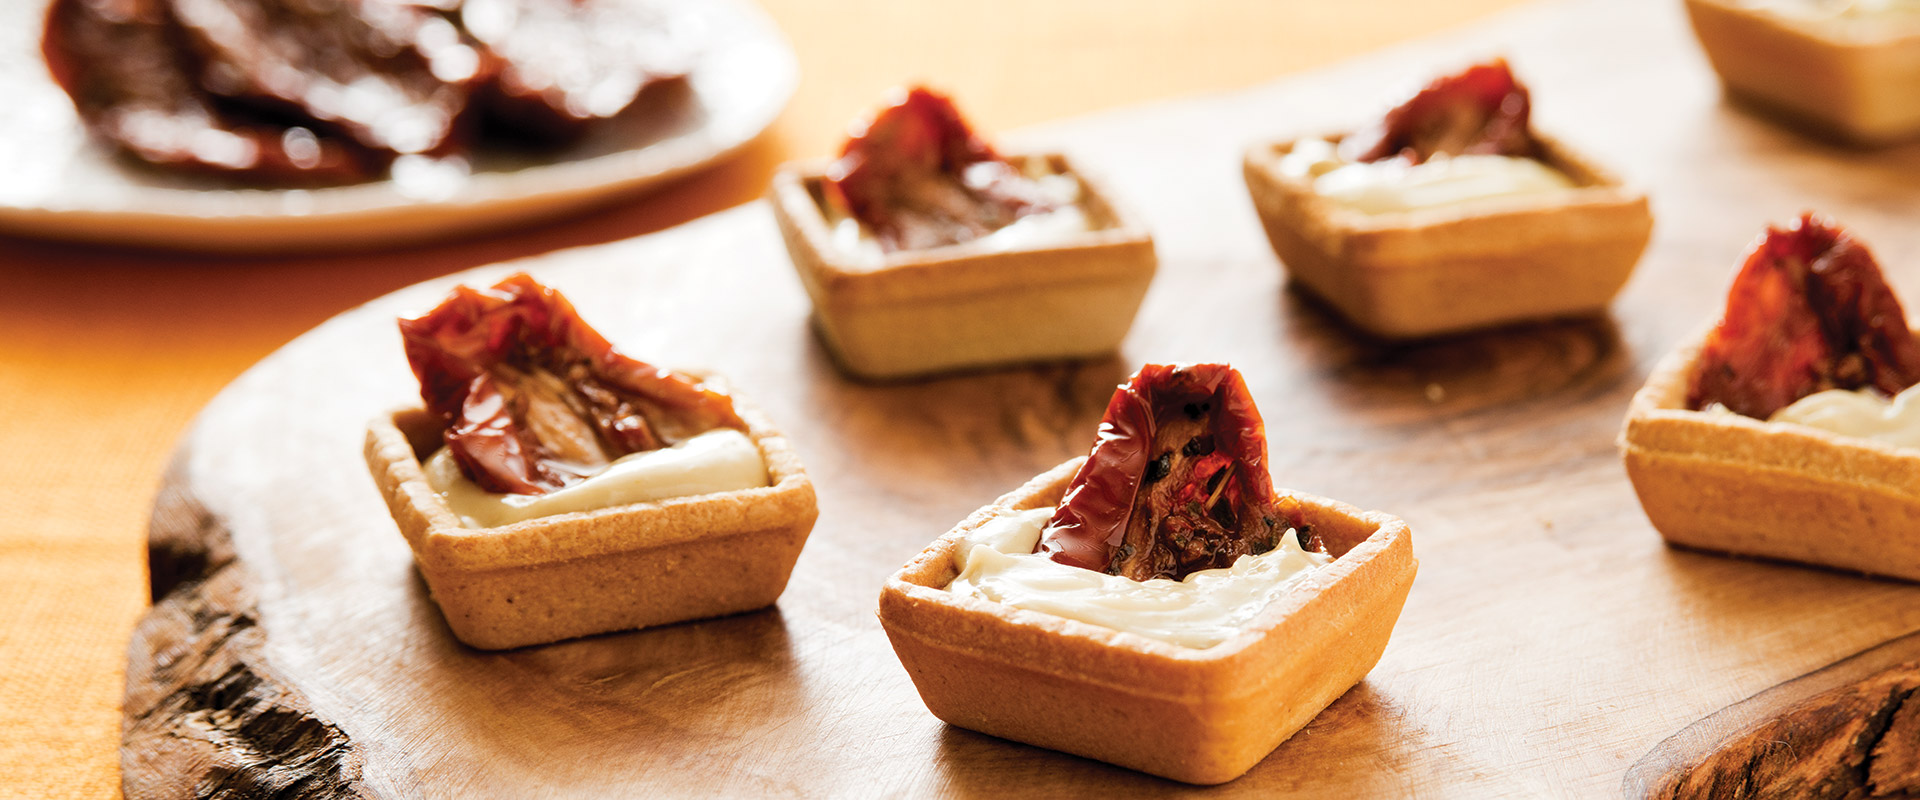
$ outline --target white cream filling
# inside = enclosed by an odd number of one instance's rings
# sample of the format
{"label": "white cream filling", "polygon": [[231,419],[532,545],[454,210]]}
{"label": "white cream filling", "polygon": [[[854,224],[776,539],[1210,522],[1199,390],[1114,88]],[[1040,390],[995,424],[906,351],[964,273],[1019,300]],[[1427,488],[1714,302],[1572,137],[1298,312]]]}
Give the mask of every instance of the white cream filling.
{"label": "white cream filling", "polygon": [[1920,448],[1920,387],[1913,387],[1890,399],[1870,390],[1827,390],[1807,396],[1774,413],[1769,420],[1813,427],[1836,434],[1873,440],[1901,447]]}
{"label": "white cream filling", "polygon": [[1236,635],[1264,609],[1303,576],[1333,559],[1328,555],[1303,551],[1291,529],[1277,548],[1264,554],[1240,556],[1231,567],[1195,572],[1178,581],[1163,579],[1141,581],[1061,564],[1032,551],[1054,510],[1049,506],[1001,516],[972,531],[954,550],[954,563],[959,572],[947,591],[1128,632],[1191,648],[1208,648]]}
{"label": "white cream filling", "polygon": [[670,447],[629,454],[608,464],[604,470],[579,482],[542,495],[499,494],[486,491],[464,475],[448,449],[440,448],[424,465],[428,481],[466,526],[481,528],[496,527],[539,517],[671,498],[692,496],[768,486],[769,478],[760,450],[746,434],[728,427],[704,432]]}
{"label": "white cream filling", "polygon": [[1298,141],[1278,165],[1283,175],[1300,179],[1311,179],[1314,192],[1346,207],[1368,214],[1403,212],[1489,198],[1550,195],[1578,188],[1567,175],[1532,158],[1489,155],[1436,156],[1421,164],[1412,166],[1402,161],[1348,162],[1341,158],[1333,144],[1316,138]]}
{"label": "white cream filling", "polygon": [[[1081,205],[1081,183],[1073,175],[1041,171],[1036,172],[1038,160],[1030,160],[1028,166],[1029,176],[1039,185],[1041,194],[1056,207],[1053,211],[1026,215],[988,234],[953,246],[979,252],[1004,252],[1042,247],[1062,242],[1094,230],[1093,223]],[[857,220],[828,204],[823,210],[830,226],[833,246],[862,266],[877,267],[884,262],[886,254],[870,231]]]}

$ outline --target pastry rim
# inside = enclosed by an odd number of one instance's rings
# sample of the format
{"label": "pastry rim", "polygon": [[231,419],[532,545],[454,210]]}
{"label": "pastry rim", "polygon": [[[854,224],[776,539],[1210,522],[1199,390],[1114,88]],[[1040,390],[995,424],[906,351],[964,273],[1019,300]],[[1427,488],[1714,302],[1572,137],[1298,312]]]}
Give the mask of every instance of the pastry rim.
{"label": "pastry rim", "polygon": [[1539,132],[1532,135],[1545,154],[1538,160],[1576,181],[1573,188],[1542,196],[1515,196],[1476,198],[1440,206],[1372,214],[1349,208],[1313,190],[1312,179],[1286,175],[1280,170],[1280,161],[1301,141],[1320,138],[1336,145],[1353,133],[1349,131],[1319,136],[1307,135],[1258,143],[1246,148],[1243,160],[1246,170],[1262,174],[1271,185],[1308,211],[1294,226],[1310,234],[1311,239],[1322,246],[1332,238],[1362,238],[1413,233],[1419,234],[1499,220],[1564,213],[1568,211],[1645,204],[1646,192],[1557,138]]}
{"label": "pastry rim", "polygon": [[[1651,238],[1653,221],[1645,191],[1550,136],[1537,136],[1547,156],[1541,159],[1581,185],[1545,195],[1480,198],[1426,208],[1369,215],[1314,192],[1312,177],[1282,175],[1278,162],[1306,136],[1254,144],[1243,153],[1242,173],[1262,228],[1290,283],[1317,297],[1356,329],[1386,340],[1416,339],[1536,320],[1602,314],[1628,283]],[[1314,138],[1342,141],[1348,133]]]}
{"label": "pastry rim", "polygon": [[[1874,148],[1896,144],[1920,135],[1920,70],[1920,25],[1906,25],[1889,32],[1873,33],[1864,25],[1835,20],[1801,20],[1763,8],[1752,8],[1724,0],[1686,0],[1685,6],[1695,37],[1719,79],[1732,97],[1800,130],[1856,147]],[[1774,66],[1757,66],[1752,53],[1767,53]]]}
{"label": "pastry rim", "polygon": [[[1633,397],[1618,442],[1623,451],[1714,458],[1831,481],[1850,483],[1920,499],[1920,451],[1862,437],[1849,436],[1797,423],[1762,420],[1735,413],[1711,413],[1685,408],[1686,395],[1701,349],[1714,326],[1711,322],[1662,358]],[[1719,447],[1687,448],[1672,446],[1675,439],[1702,441]],[[1728,446],[1742,443],[1746,453]]]}
{"label": "pastry rim", "polygon": [[1094,218],[1109,223],[1055,243],[1007,250],[979,250],[971,242],[885,254],[880,265],[860,265],[834,246],[826,218],[813,188],[825,176],[831,158],[782,164],[773,177],[769,195],[776,214],[798,234],[789,240],[805,247],[810,257],[792,259],[808,281],[817,283],[825,294],[850,300],[855,295],[885,295],[905,291],[921,297],[931,293],[925,284],[940,284],[942,293],[988,293],[1007,286],[1052,285],[1131,278],[1137,270],[1123,258],[1106,259],[1111,265],[1069,263],[1063,271],[1034,274],[1031,263],[1037,259],[1052,260],[1057,253],[1152,248],[1152,236],[1136,214],[1119,201],[1103,179],[1059,151],[1010,152],[1002,156],[1017,166],[1036,158],[1048,159],[1057,174],[1072,175],[1081,187],[1079,204]]}
{"label": "pastry rim", "polygon": [[1920,25],[1904,26],[1904,30],[1885,31],[1875,35],[1859,36],[1842,34],[1841,30],[1864,30],[1864,26],[1850,26],[1830,24],[1831,20],[1802,20],[1762,7],[1755,7],[1728,0],[1684,0],[1687,5],[1711,6],[1719,11],[1736,15],[1764,24],[1774,32],[1808,40],[1836,50],[1868,50],[1882,47],[1920,45]]}
{"label": "pastry rim", "polygon": [[[420,406],[406,406],[378,416],[368,423],[365,451],[367,463],[416,559],[431,569],[470,572],[543,565],[747,533],[799,523],[817,513],[814,489],[789,441],[758,409],[729,393],[768,470],[768,486],[664,499],[538,517],[493,528],[467,528],[429,483],[407,428],[434,423]],[[603,525],[617,529],[610,535],[593,530]],[[691,371],[713,384],[713,377]]]}
{"label": "pastry rim", "polygon": [[[953,551],[967,534],[997,517],[1041,506],[1042,498],[1063,489],[1087,457],[1081,456],[1055,467],[973,513],[930,544],[889,577],[882,591],[881,618],[890,632],[888,601],[920,600],[951,608],[976,621],[1040,633],[1057,641],[1098,647],[1111,654],[1112,666],[1149,665],[1179,670],[1190,685],[1181,690],[1167,685],[1151,691],[1080,671],[1067,673],[1054,672],[1034,663],[1026,667],[1071,680],[1123,688],[1130,693],[1177,700],[1217,699],[1251,694],[1259,687],[1250,683],[1224,693],[1216,685],[1259,654],[1254,649],[1287,622],[1301,618],[1303,610],[1316,598],[1369,565],[1404,559],[1409,585],[1417,567],[1406,522],[1398,517],[1307,494],[1277,488],[1277,496],[1296,498],[1311,509],[1376,526],[1374,532],[1339,557],[1297,580],[1281,597],[1275,599],[1235,635],[1208,648],[1192,648],[1125,631],[950,592],[945,588],[958,572],[953,566]],[[937,585],[911,577],[927,569],[946,578]]]}

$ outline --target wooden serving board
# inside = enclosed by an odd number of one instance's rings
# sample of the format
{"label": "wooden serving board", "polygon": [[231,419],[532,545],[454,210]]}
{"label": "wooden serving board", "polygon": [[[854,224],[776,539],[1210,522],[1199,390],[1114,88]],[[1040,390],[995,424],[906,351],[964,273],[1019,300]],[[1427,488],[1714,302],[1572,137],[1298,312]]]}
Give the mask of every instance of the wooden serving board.
{"label": "wooden serving board", "polygon": [[[807,328],[808,306],[764,205],[747,206],[641,239],[490,267],[407,289],[325,323],[250,370],[210,404],[180,449],[152,521],[155,608],[132,642],[122,764],[128,796],[552,797],[1002,794],[1127,796],[1183,792],[1161,779],[944,726],[925,711],[874,617],[885,576],[976,507],[1088,447],[1110,388],[1141,362],[1218,360],[1242,367],[1267,419],[1278,482],[1407,518],[1422,566],[1391,645],[1369,677],[1241,780],[1209,791],[1220,796],[1602,796],[1664,794],[1736,795],[1758,787],[1843,797],[1899,789],[1920,749],[1920,705],[1902,705],[1920,681],[1920,586],[1669,549],[1647,525],[1624,475],[1614,441],[1629,397],[1661,354],[1717,311],[1732,265],[1763,225],[1812,207],[1832,214],[1875,246],[1897,287],[1920,290],[1920,147],[1859,154],[1818,144],[1725,105],[1673,2],[1593,0],[1536,6],[1473,31],[1255,90],[1105,115],[1002,139],[1020,147],[1060,146],[1106,174],[1157,235],[1162,269],[1119,359],[874,387],[840,378]],[[717,368],[788,431],[819,489],[820,521],[776,610],[496,654],[466,649],[450,637],[359,458],[364,421],[415,396],[391,320],[432,305],[454,282],[488,282],[521,268],[559,287],[626,352],[663,364]],[[1548,323],[1397,347],[1363,341],[1285,284],[1238,176],[1241,148],[1258,140],[1345,128],[1370,118],[1432,73],[1503,52],[1534,89],[1539,124],[1652,188],[1658,222],[1653,246],[1609,319]]]}

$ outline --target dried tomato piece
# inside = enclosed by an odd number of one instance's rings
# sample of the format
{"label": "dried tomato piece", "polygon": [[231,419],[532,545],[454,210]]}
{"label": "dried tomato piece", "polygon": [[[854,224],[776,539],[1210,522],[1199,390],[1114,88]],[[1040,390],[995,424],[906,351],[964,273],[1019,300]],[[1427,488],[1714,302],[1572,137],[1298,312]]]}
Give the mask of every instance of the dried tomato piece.
{"label": "dried tomato piece", "polygon": [[986,141],[974,133],[948,98],[917,86],[892,105],[881,110],[848,140],[839,159],[828,168],[825,190],[872,233],[885,252],[930,248],[964,242],[988,234],[1024,216],[1055,209],[1036,184],[998,155]]}
{"label": "dried tomato piece", "polygon": [[480,57],[451,22],[412,4],[383,0],[167,0],[199,62],[202,88],[269,118],[293,118],[317,130],[330,129],[372,150],[393,154],[446,154],[464,149],[471,132],[468,98],[475,83],[483,79]]}
{"label": "dried tomato piece", "polygon": [[1300,507],[1290,498],[1276,498],[1267,468],[1265,426],[1240,373],[1225,364],[1147,365],[1116,390],[1103,419],[1092,452],[1069,486],[1036,548],[1058,562],[1135,579],[1182,578],[1194,571],[1230,566],[1240,555],[1271,551],[1289,527],[1299,530],[1304,546],[1320,549],[1302,522]]}
{"label": "dried tomato piece", "polygon": [[179,32],[163,0],[57,0],[49,7],[42,44],[43,54],[52,75],[69,96],[91,132],[148,163],[226,177],[299,185],[324,185],[366,180],[382,166],[381,160],[361,148],[323,132],[237,118],[218,107],[199,89],[173,42]]}
{"label": "dried tomato piece", "polygon": [[1435,80],[1406,102],[1392,110],[1378,123],[1343,140],[1340,152],[1351,161],[1368,162],[1400,158],[1417,165],[1436,155],[1486,154],[1536,158],[1539,149],[1529,127],[1530,103],[1528,90],[1517,81],[1504,59],[1496,59]]}
{"label": "dried tomato piece", "polygon": [[1871,388],[1890,396],[1920,381],[1920,351],[1906,322],[1903,309],[1867,248],[1839,227],[1808,212],[1786,229],[1771,227],[1750,252],[1732,284],[1723,318],[1707,337],[1690,382],[1687,403],[1695,410],[1716,402],[1746,416],[1764,419],[1801,398],[1823,390]]}
{"label": "dried tomato piece", "polygon": [[626,113],[650,87],[686,77],[692,58],[684,27],[662,4],[632,0],[433,0],[438,6],[457,7],[457,18],[464,31],[476,40],[492,63],[487,71],[493,76],[476,95],[486,108],[489,122],[526,137],[549,143],[573,142],[588,134],[597,123]]}
{"label": "dried tomato piece", "polygon": [[713,428],[746,429],[730,398],[692,377],[662,369],[620,354],[582,319],[563,296],[521,272],[485,290],[460,286],[438,307],[424,315],[398,321],[405,350],[427,408],[446,422],[445,442],[466,475],[489,492],[543,494],[582,479],[607,462],[630,453],[666,446]]}

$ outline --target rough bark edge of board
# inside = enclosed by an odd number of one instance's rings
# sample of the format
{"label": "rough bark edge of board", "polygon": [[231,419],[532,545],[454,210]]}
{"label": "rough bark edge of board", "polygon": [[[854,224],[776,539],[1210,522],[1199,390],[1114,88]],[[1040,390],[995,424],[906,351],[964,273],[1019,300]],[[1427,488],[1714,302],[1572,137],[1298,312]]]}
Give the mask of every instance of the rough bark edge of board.
{"label": "rough bark edge of board", "polygon": [[1920,634],[1903,636],[1766,690],[1701,719],[1655,746],[1627,771],[1622,784],[1623,796],[1637,798],[1861,798],[1920,796],[1920,673]]}
{"label": "rough bark edge of board", "polygon": [[281,679],[267,662],[252,575],[235,557],[228,529],[186,489],[187,450],[177,452],[164,478],[150,519],[148,557],[153,606],[136,628],[129,646],[121,746],[122,789],[127,798],[266,798],[292,800],[365,796],[359,750],[339,728],[317,716],[304,696]]}

